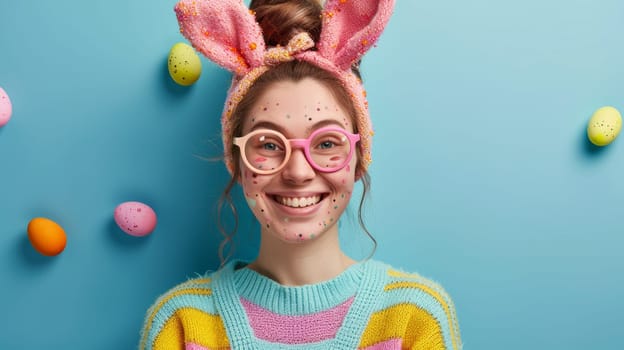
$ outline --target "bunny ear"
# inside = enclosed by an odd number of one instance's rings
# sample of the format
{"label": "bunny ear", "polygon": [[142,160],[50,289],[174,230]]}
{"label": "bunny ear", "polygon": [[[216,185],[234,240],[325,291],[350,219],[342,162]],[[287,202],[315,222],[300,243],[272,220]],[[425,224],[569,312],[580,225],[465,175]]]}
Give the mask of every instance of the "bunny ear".
{"label": "bunny ear", "polygon": [[319,42],[317,46],[320,55],[328,59],[341,69],[346,70],[370,49],[378,39],[391,16],[394,6],[394,0],[327,0],[323,14],[323,24]]}
{"label": "bunny ear", "polygon": [[238,75],[242,75],[263,63],[263,57],[265,50],[265,45],[261,30],[253,15],[241,0],[212,0],[208,1],[194,0],[182,0],[176,4],[175,9],[181,32],[197,50],[219,65]]}

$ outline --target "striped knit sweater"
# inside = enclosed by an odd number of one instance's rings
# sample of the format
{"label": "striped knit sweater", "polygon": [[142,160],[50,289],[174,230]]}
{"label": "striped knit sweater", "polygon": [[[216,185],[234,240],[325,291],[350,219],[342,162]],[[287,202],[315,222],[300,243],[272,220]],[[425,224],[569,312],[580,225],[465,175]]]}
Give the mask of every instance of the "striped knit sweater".
{"label": "striped knit sweater", "polygon": [[148,311],[141,336],[140,349],[222,350],[227,349],[259,350],[264,349],[330,350],[349,349],[383,350],[400,349],[461,349],[461,341],[453,303],[444,290],[437,284],[416,274],[407,274],[377,261],[369,260],[351,266],[336,278],[317,284],[293,287],[283,286],[245,267],[246,262],[232,261],[218,271],[201,278],[193,279],[179,285],[160,297]]}

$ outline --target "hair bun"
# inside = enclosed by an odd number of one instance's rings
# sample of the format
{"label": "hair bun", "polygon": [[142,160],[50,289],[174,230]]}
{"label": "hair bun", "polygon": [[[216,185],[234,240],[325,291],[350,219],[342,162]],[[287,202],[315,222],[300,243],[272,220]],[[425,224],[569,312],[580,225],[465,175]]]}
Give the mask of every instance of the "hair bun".
{"label": "hair bun", "polygon": [[322,10],[322,6],[319,1],[311,0],[252,0],[250,4],[250,9],[254,12],[256,19],[262,30],[266,45],[269,46],[285,46],[293,36],[300,32],[307,32],[311,36],[315,43],[319,41],[322,21],[321,16]]}

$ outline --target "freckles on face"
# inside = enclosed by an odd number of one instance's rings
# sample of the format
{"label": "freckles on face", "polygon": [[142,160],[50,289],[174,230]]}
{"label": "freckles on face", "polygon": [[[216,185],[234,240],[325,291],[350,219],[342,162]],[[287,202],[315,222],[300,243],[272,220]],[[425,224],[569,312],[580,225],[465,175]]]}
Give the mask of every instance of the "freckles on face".
{"label": "freckles on face", "polygon": [[[288,166],[273,174],[257,174],[250,168],[267,169],[272,165],[270,155],[260,154],[246,160],[252,166],[248,168],[245,162],[240,161],[241,176],[240,182],[250,208],[262,227],[263,234],[268,233],[272,236],[288,242],[303,242],[318,238],[326,232],[335,232],[337,222],[348,205],[355,180],[354,170],[356,162],[355,155],[347,166],[334,172],[323,172],[315,170],[308,172],[291,172]],[[317,129],[324,126],[341,127],[353,133],[351,118],[333,96],[332,92],[321,83],[311,79],[305,79],[299,82],[280,82],[272,84],[251,108],[250,113],[242,122],[242,137],[253,130],[266,129],[278,131],[289,139],[306,139]],[[297,211],[297,197],[309,200],[309,193],[317,194],[320,199],[315,203],[306,204],[306,206],[316,206],[315,209]],[[319,160],[318,166],[332,168],[338,167],[344,158],[336,156]],[[282,198],[279,193],[284,193],[295,198]],[[299,179],[296,176],[308,176]]]}
{"label": "freckles on face", "polygon": [[241,181],[247,203],[263,230],[285,241],[295,243],[301,243],[316,239],[335,225],[348,205],[351,198],[354,181],[353,166],[350,164],[335,173],[323,173],[319,175],[326,187],[327,194],[319,204],[320,208],[315,215],[303,219],[296,216],[290,216],[275,209],[276,203],[267,193],[272,192],[267,188],[275,188],[275,183],[279,184],[279,178],[273,178],[274,175],[261,175],[243,167],[243,175]]}

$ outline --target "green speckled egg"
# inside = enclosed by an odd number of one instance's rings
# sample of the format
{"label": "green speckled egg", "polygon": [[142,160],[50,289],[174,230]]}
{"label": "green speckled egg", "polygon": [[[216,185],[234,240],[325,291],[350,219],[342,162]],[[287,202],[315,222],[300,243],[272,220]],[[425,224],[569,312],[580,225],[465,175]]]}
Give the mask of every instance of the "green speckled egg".
{"label": "green speckled egg", "polygon": [[190,45],[183,43],[177,43],[171,48],[168,59],[168,68],[170,75],[175,82],[181,85],[186,86],[192,85],[194,83],[199,79],[201,72],[201,62],[199,57]]}
{"label": "green speckled egg", "polygon": [[595,146],[604,146],[613,142],[620,132],[622,125],[622,118],[618,110],[613,107],[605,106],[606,107],[599,108],[592,116],[588,124],[587,133],[589,139]]}

